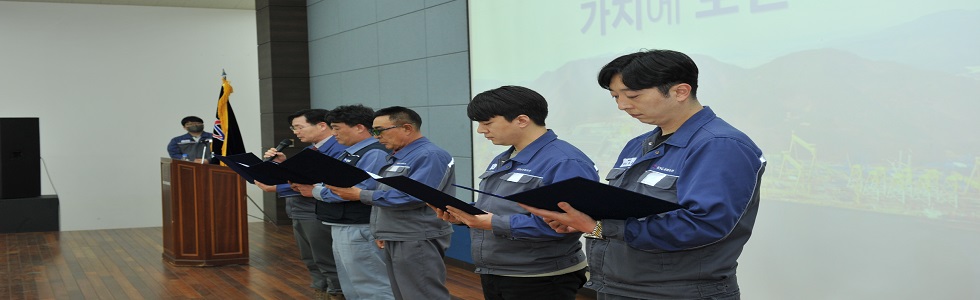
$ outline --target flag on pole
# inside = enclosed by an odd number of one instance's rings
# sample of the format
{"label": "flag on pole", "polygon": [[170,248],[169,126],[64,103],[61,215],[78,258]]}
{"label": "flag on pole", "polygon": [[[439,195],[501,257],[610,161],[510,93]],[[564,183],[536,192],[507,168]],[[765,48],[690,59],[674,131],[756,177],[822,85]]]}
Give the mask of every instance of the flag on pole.
{"label": "flag on pole", "polygon": [[214,138],[212,146],[213,152],[217,155],[225,156],[245,153],[245,148],[236,118],[229,100],[229,96],[233,91],[232,87],[226,78],[226,74],[223,69],[222,74],[222,85],[220,90],[213,131]]}

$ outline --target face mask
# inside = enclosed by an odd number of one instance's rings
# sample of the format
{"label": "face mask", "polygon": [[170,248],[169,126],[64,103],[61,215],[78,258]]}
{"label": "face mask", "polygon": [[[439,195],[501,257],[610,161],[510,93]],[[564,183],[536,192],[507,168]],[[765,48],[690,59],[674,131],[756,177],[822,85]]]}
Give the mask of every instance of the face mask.
{"label": "face mask", "polygon": [[188,127],[188,131],[194,133],[199,133],[203,132],[204,126],[202,125],[193,125],[195,126],[190,126]]}

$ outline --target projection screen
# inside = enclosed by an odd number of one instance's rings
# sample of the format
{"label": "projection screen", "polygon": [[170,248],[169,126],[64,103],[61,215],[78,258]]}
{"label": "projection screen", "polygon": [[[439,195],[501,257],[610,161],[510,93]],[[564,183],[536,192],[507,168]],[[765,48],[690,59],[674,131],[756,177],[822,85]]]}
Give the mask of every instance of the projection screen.
{"label": "projection screen", "polygon": [[[673,49],[689,54],[700,67],[699,99],[721,117],[750,135],[765,152],[769,163],[763,182],[761,207],[755,231],[739,262],[739,281],[745,299],[980,299],[980,146],[978,135],[980,106],[980,2],[973,0],[899,1],[701,0],[469,0],[471,83],[473,94],[504,85],[522,85],[538,91],[549,100],[550,114],[546,124],[562,138],[581,148],[598,164],[600,176],[604,176],[627,140],[652,128],[617,110],[614,100],[595,82],[598,69],[616,56],[644,49]],[[474,176],[480,174],[494,155],[504,150],[474,133]]]}

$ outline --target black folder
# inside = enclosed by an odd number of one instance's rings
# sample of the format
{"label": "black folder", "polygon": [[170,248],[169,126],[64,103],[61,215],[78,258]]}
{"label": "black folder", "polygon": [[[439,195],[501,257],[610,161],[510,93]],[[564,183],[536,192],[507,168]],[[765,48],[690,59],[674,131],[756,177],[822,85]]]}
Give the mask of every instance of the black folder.
{"label": "black folder", "polygon": [[[234,159],[228,156],[214,155],[213,158],[218,160],[222,162],[231,169],[238,174],[248,182],[254,184],[254,178],[244,170],[249,167],[249,164]],[[240,156],[255,156],[251,153],[246,153],[244,154],[237,154]]]}
{"label": "black folder", "polygon": [[381,178],[375,179],[378,181],[401,191],[443,210],[448,206],[454,207],[472,215],[479,215],[487,213],[475,207],[470,204],[456,198],[441,191],[407,177],[399,175],[399,176]]}
{"label": "black folder", "polygon": [[226,164],[234,171],[252,184],[256,180],[269,185],[284,184],[289,182],[303,184],[323,183],[334,186],[343,187],[351,187],[371,177],[367,172],[311,149],[305,149],[296,155],[280,163],[269,161],[263,162],[253,154],[249,153],[230,156],[214,156]]}
{"label": "black folder", "polygon": [[[214,158],[224,163],[248,182],[253,184],[256,180],[265,184],[272,185],[283,184],[287,183],[287,179],[280,175],[282,171],[278,169],[274,162],[264,162],[252,153],[246,153],[227,156],[215,155]],[[274,172],[267,171],[270,169],[275,170]]]}
{"label": "black folder", "polygon": [[533,207],[560,212],[564,212],[558,206],[558,202],[567,202],[574,208],[588,215],[594,219],[617,219],[624,220],[631,217],[638,218],[654,215],[681,208],[678,204],[583,178],[576,177],[545,186],[521,192],[507,196],[500,196],[487,193],[478,190],[474,191],[521,203]]}
{"label": "black folder", "polygon": [[343,187],[350,187],[359,183],[372,177],[365,171],[356,167],[343,162],[335,158],[324,155],[318,151],[307,148],[296,155],[291,157],[279,164],[279,167],[308,178],[313,181],[308,183],[304,182],[292,181],[305,184],[324,183],[332,186]]}
{"label": "black folder", "polygon": [[[281,167],[280,164],[272,161],[262,162],[262,163],[250,166],[249,169],[253,176],[265,176],[269,178],[273,178],[277,183],[275,184],[282,184],[292,182],[292,183],[309,184],[313,184],[318,182],[312,177],[286,169]],[[261,182],[265,183],[265,181],[259,180]]]}

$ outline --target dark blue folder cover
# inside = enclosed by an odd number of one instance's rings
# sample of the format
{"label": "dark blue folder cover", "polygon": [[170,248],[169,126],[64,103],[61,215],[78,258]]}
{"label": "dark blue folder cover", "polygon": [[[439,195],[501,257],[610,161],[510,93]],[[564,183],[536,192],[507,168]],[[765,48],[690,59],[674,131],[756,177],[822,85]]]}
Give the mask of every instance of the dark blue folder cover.
{"label": "dark blue folder cover", "polygon": [[264,162],[252,153],[246,153],[227,156],[214,155],[214,158],[222,162],[250,183],[254,183],[255,180],[270,185],[283,184],[288,181],[277,173],[282,172],[277,169],[275,173],[271,173],[265,170],[267,168],[277,168],[274,162]]}
{"label": "dark blue folder cover", "polygon": [[312,182],[294,182],[306,184],[320,183],[340,187],[350,187],[372,177],[366,172],[356,167],[343,162],[335,158],[323,154],[315,150],[307,148],[296,155],[291,157],[279,164],[279,167],[304,176],[309,178]]}
{"label": "dark blue folder cover", "polygon": [[473,215],[487,214],[485,212],[461,200],[436,189],[407,177],[399,175],[397,176],[375,179],[378,181],[401,191],[441,209],[445,210],[447,206],[451,206]]}
{"label": "dark blue folder cover", "polygon": [[631,191],[587,179],[576,177],[538,188],[502,197],[506,199],[538,208],[562,212],[556,203],[567,202],[574,208],[596,219],[617,219],[624,220],[631,217],[636,218],[646,217],[681,208],[678,204],[659,199]]}
{"label": "dark blue folder cover", "polygon": [[268,185],[284,184],[289,182],[303,184],[323,183],[340,187],[350,187],[371,177],[367,172],[311,149],[305,149],[296,155],[280,163],[270,161],[264,162],[252,153],[241,154],[229,156],[215,156],[215,158],[225,163],[230,168],[252,184],[256,180]]}

